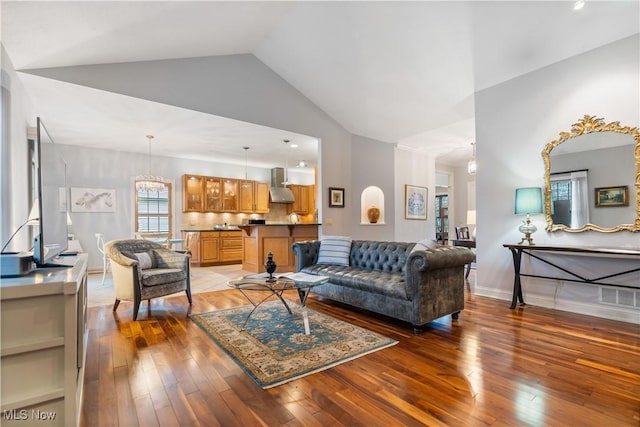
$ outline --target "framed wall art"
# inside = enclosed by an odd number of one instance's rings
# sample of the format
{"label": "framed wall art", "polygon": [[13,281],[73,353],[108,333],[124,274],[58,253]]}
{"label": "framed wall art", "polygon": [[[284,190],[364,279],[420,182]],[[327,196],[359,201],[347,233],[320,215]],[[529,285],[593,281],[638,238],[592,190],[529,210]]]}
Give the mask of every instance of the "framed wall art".
{"label": "framed wall art", "polygon": [[595,203],[596,207],[623,206],[629,206],[628,186],[616,186],[614,187],[605,187],[595,188]]}
{"label": "framed wall art", "polygon": [[71,188],[70,194],[71,212],[116,212],[116,189],[86,188],[79,188]]}
{"label": "framed wall art", "polygon": [[343,208],[345,207],[344,194],[345,190],[342,188],[329,187],[329,207],[336,207]]}
{"label": "framed wall art", "polygon": [[406,184],[405,187],[405,219],[423,220],[427,220],[427,188],[424,187]]}

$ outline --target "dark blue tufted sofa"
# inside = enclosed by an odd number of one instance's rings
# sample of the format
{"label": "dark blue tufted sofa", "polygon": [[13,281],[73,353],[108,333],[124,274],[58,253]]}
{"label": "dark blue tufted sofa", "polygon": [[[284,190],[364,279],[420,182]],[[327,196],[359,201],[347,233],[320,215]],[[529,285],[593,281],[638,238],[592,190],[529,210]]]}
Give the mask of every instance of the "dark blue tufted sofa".
{"label": "dark blue tufted sofa", "polygon": [[455,320],[464,306],[464,266],[473,260],[475,254],[467,248],[456,246],[439,246],[433,249],[412,251],[415,243],[399,242],[352,240],[348,266],[316,264],[321,241],[296,242],[291,247],[296,256],[296,270],[311,274],[331,277],[329,282],[312,288],[314,294],[411,323],[416,333],[420,332],[425,324],[437,318],[451,314]]}

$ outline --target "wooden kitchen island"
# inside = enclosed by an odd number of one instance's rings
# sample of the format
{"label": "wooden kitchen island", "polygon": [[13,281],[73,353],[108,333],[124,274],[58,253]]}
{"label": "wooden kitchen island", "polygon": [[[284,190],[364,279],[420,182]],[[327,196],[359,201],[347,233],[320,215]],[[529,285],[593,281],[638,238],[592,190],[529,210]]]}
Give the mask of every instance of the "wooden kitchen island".
{"label": "wooden kitchen island", "polygon": [[318,239],[318,224],[254,224],[237,226],[243,231],[243,254],[242,258],[243,270],[257,273],[265,271],[264,263],[267,259],[267,255],[270,251],[277,266],[276,273],[295,271],[295,257],[290,247],[294,242]]}

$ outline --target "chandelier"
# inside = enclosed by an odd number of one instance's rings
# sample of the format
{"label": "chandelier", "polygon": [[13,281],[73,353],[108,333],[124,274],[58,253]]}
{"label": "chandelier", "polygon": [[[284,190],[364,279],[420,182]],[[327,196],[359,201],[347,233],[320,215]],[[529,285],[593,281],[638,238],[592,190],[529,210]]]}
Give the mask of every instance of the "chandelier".
{"label": "chandelier", "polygon": [[475,175],[477,166],[476,161],[476,157],[475,142],[471,142],[472,147],[473,149],[473,153],[472,158],[468,163],[468,174],[471,175]]}
{"label": "chandelier", "polygon": [[147,174],[145,175],[138,176],[135,178],[136,182],[136,188],[137,192],[154,192],[158,193],[164,191],[165,187],[164,178],[157,176],[151,175],[150,171],[151,157],[151,140],[155,137],[152,135],[146,135],[148,142],[148,161]]}

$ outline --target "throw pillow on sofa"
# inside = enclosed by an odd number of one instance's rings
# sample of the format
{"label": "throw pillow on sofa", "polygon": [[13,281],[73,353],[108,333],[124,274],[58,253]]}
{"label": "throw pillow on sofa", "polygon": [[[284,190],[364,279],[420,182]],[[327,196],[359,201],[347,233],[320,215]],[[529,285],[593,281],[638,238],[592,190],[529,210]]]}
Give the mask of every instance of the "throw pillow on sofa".
{"label": "throw pillow on sofa", "polygon": [[430,250],[436,248],[438,245],[437,241],[436,241],[432,239],[424,239],[417,242],[416,243],[411,252],[413,252],[419,250]]}
{"label": "throw pillow on sofa", "polygon": [[349,257],[352,239],[346,236],[324,236],[321,240],[318,256],[317,264],[336,265],[340,265],[349,266]]}

